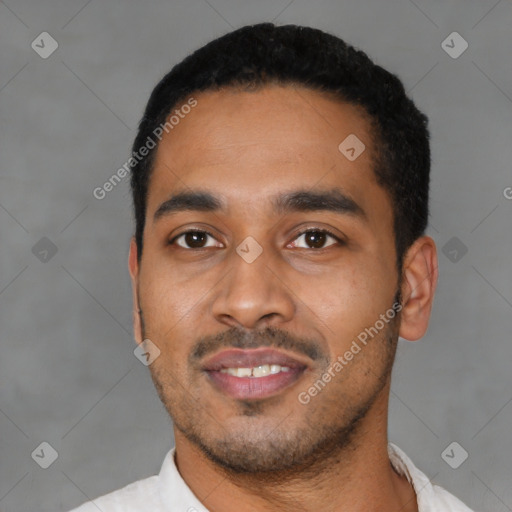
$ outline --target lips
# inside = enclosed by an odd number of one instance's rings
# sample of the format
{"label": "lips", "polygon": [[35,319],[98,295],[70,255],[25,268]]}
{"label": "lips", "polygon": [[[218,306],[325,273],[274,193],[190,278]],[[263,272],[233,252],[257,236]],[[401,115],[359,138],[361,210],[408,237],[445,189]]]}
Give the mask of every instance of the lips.
{"label": "lips", "polygon": [[223,368],[233,368],[242,367],[249,368],[267,364],[270,365],[275,364],[288,367],[292,369],[307,368],[307,363],[301,361],[282,352],[271,349],[260,348],[260,349],[243,350],[241,349],[232,349],[224,351],[210,358],[204,365],[204,370],[209,371],[219,371]]}
{"label": "lips", "polygon": [[[207,374],[211,382],[216,389],[233,398],[246,400],[266,398],[277,394],[289,387],[299,379],[308,367],[307,363],[300,359],[273,349],[260,348],[251,350],[231,349],[215,355],[204,364],[203,369]],[[225,372],[227,368],[253,368],[265,366],[279,365],[287,370],[276,373],[258,377],[250,376],[239,377]]]}

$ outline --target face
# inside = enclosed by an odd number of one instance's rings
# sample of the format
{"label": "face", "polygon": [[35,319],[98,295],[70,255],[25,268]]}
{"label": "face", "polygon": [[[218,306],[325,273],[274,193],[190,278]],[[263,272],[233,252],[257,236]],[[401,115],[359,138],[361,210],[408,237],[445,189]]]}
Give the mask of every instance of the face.
{"label": "face", "polygon": [[[136,247],[132,241],[130,264],[136,300],[142,312],[142,328],[137,340],[150,339],[162,353],[149,367],[156,387],[178,433],[222,467],[244,473],[304,467],[348,443],[387,385],[396,346],[398,321],[388,313],[396,298],[399,281],[394,244],[392,205],[388,193],[377,184],[372,168],[372,147],[367,121],[356,107],[328,99],[319,93],[303,88],[269,86],[256,92],[221,91],[196,94],[197,105],[161,140],[149,186],[142,259],[136,263]],[[367,148],[355,159],[347,157],[337,146],[353,133]]]}

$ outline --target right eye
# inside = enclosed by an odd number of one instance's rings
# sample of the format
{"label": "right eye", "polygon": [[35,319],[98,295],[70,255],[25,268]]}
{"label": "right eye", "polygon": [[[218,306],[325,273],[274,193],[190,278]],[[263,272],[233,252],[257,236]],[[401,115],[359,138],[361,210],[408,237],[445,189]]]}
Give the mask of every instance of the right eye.
{"label": "right eye", "polygon": [[169,241],[169,245],[173,245],[175,243],[180,247],[186,249],[202,249],[210,247],[219,247],[219,245],[212,244],[208,244],[208,237],[215,240],[212,234],[206,231],[198,230],[189,230],[178,235]]}

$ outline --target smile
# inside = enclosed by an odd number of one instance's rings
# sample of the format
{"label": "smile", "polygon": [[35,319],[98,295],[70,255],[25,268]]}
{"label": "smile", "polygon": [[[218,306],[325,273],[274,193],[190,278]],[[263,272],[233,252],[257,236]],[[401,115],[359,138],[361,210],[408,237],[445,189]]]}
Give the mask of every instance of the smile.
{"label": "smile", "polygon": [[289,372],[290,368],[286,366],[282,366],[278,364],[266,364],[262,365],[249,368],[223,368],[219,371],[222,373],[226,373],[233,376],[238,377],[249,377],[260,378],[269,375],[273,374],[277,374],[281,372]]}
{"label": "smile", "polygon": [[235,399],[243,400],[254,399],[263,399],[277,394],[284,391],[297,381],[304,373],[308,366],[307,362],[294,356],[276,350],[265,348],[259,348],[250,350],[232,349],[219,353],[207,361],[202,369],[207,373],[210,382],[216,390]]}

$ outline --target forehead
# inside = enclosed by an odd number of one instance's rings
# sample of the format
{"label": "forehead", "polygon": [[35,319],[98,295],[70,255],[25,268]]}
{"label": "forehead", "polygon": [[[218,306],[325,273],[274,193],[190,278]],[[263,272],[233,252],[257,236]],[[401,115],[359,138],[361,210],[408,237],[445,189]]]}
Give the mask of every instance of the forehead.
{"label": "forehead", "polygon": [[[209,189],[229,199],[233,194],[245,207],[262,205],[267,197],[273,196],[281,190],[295,188],[308,189],[338,186],[363,204],[368,193],[386,195],[376,183],[373,171],[372,148],[368,121],[361,108],[332,99],[318,92],[300,87],[268,86],[256,91],[244,92],[232,88],[195,94],[197,105],[186,114],[182,114],[178,123],[164,136],[158,146],[155,163],[148,190],[148,215],[154,213],[160,202],[168,198],[171,193],[189,188]],[[347,138],[360,141],[367,147],[355,160],[351,160],[338,148]]]}

